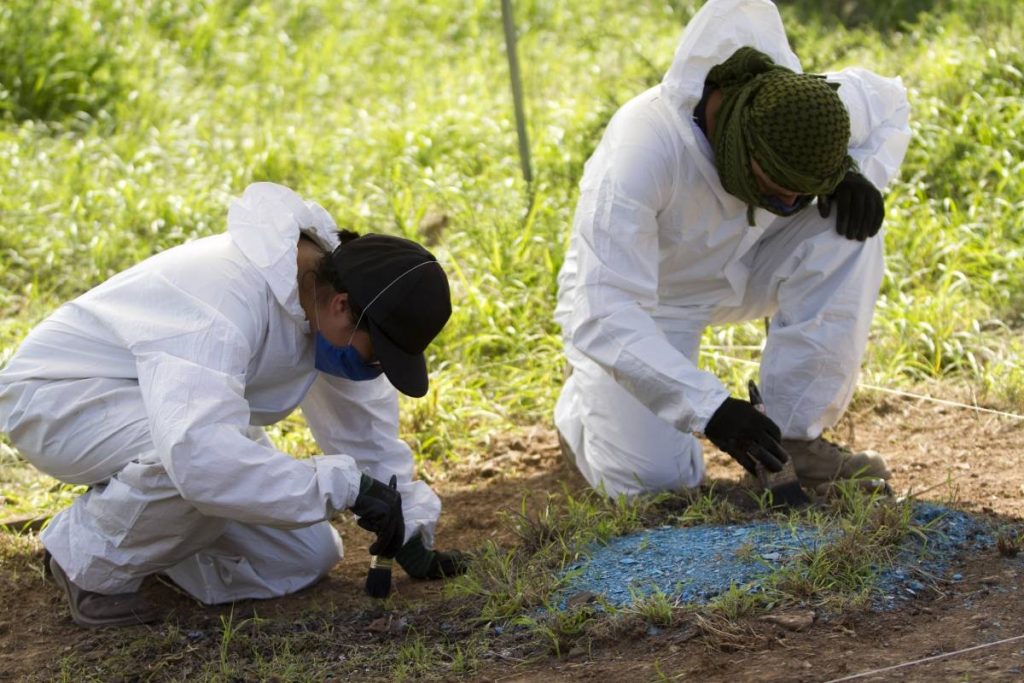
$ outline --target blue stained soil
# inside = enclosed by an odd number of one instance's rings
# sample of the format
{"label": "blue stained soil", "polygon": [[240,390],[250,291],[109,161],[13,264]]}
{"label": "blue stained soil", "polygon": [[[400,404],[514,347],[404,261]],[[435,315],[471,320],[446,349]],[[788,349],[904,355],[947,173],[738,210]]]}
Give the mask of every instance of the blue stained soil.
{"label": "blue stained soil", "polygon": [[[771,522],[752,522],[742,524],[689,527],[662,526],[613,539],[607,545],[594,548],[589,559],[569,568],[570,579],[562,594],[565,600],[576,594],[587,592],[600,595],[616,606],[624,606],[658,591],[681,604],[703,604],[735,585],[747,585],[753,592],[761,589],[760,581],[804,550],[831,541],[816,528],[786,526]],[[879,568],[875,609],[891,609],[925,591],[928,582],[941,579],[958,581],[958,574],[947,575],[956,560],[965,554],[990,548],[994,542],[985,524],[962,512],[933,504],[919,503],[914,507],[913,524],[928,529],[924,536],[909,534],[901,543],[892,567]]]}
{"label": "blue stained soil", "polygon": [[904,539],[893,565],[878,572],[877,593],[872,605],[877,609],[893,609],[900,603],[913,599],[926,589],[929,581],[942,580],[957,582],[963,577],[952,569],[958,561],[972,555],[991,550],[996,542],[988,525],[963,512],[930,503],[916,504],[912,519],[913,523],[927,530],[926,536],[912,535]]}

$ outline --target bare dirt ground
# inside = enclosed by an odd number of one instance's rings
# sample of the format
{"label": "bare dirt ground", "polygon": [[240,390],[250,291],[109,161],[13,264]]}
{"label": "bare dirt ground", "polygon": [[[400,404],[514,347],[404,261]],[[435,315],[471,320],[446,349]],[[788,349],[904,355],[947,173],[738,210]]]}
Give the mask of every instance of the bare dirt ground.
{"label": "bare dirt ground", "polygon": [[[1024,562],[992,551],[964,559],[954,568],[964,579],[946,584],[893,613],[815,614],[814,624],[794,631],[762,619],[697,628],[691,621],[676,627],[622,634],[560,657],[540,654],[523,658],[500,637],[477,665],[472,680],[532,681],[575,680],[826,681],[1024,635]],[[912,400],[874,397],[859,402],[835,433],[858,448],[873,448],[887,454],[897,492],[923,492],[921,498],[956,503],[998,525],[1024,526],[1024,422]],[[0,680],[49,680],[61,677],[62,658],[73,655],[78,665],[116,661],[123,680],[158,680],[166,675],[189,676],[188,657],[216,657],[215,634],[229,608],[203,608],[156,581],[146,589],[171,608],[178,625],[169,635],[163,626],[85,632],[72,624],[58,589],[42,575],[39,543],[26,541],[0,571]],[[518,510],[524,495],[536,505],[548,493],[583,490],[582,478],[565,468],[552,431],[541,426],[498,438],[479,456],[449,467],[433,466],[424,473],[442,496],[446,508],[438,532],[438,547],[476,548],[487,539],[509,544],[513,540],[500,512]],[[261,617],[302,629],[304,616],[329,604],[333,630],[330,641],[310,635],[311,656],[343,659],[399,643],[406,632],[381,626],[380,617],[397,617],[362,595],[368,536],[348,521],[338,524],[350,552],[326,581],[287,599],[236,605],[232,619],[256,610]],[[1024,680],[1024,639],[856,679],[866,681]],[[397,594],[420,605],[408,619],[413,625],[440,619],[430,608],[442,602],[440,584],[412,582],[395,571]],[[708,478],[724,482],[739,480],[739,469],[723,454],[709,456]],[[453,638],[470,631],[450,626]]]}

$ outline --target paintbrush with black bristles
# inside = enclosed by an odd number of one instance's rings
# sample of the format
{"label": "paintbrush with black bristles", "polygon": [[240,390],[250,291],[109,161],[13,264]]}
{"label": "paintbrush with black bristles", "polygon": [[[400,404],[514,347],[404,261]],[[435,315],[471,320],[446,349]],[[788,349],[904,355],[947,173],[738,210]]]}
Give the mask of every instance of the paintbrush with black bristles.
{"label": "paintbrush with black bristles", "polygon": [[[365,584],[365,591],[371,597],[381,599],[388,597],[392,586],[392,567],[394,558],[385,556],[381,555],[371,555],[370,563]],[[397,489],[397,475],[392,475],[388,486],[392,489]]]}

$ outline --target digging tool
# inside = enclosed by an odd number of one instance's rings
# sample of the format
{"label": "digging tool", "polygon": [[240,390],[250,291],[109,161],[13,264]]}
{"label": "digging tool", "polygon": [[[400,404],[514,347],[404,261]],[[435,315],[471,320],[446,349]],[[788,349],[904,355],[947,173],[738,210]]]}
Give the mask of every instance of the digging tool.
{"label": "digging tool", "polygon": [[[785,507],[800,508],[811,504],[811,500],[800,486],[792,461],[788,459],[783,465],[783,469],[777,473],[771,473],[759,462],[755,461],[756,473],[761,486],[771,494],[771,507]],[[766,410],[759,390],[754,381],[750,380],[748,384],[748,390],[751,403],[755,409],[764,414]]]}
{"label": "digging tool", "polygon": [[[365,590],[370,597],[381,599],[386,598],[390,594],[392,582],[392,568],[395,551],[388,550],[378,555],[371,555],[371,560],[365,583]],[[388,487],[393,490],[397,490],[397,477],[393,474],[389,482]]]}

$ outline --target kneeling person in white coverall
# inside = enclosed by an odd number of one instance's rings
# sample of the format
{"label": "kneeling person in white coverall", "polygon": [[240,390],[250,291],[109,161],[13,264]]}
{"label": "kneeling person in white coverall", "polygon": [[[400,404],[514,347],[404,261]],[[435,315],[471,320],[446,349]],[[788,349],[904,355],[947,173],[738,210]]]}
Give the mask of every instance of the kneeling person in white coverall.
{"label": "kneeling person in white coverall", "polygon": [[[397,389],[411,396],[424,396],[429,386],[423,351],[452,313],[448,281],[440,264],[420,245],[395,237],[338,232],[328,213],[281,185],[253,184],[229,207],[227,232],[169,249],[114,277],[57,310],[31,332],[0,375],[0,428],[29,462],[60,481],[92,487],[53,519],[42,535],[52,574],[68,595],[74,620],[84,626],[121,625],[158,619],[159,611],[137,593],[144,576],[162,572],[199,601],[210,604],[286,595],[319,581],[342,556],[342,542],[329,520],[336,512],[350,508],[377,537],[370,551],[392,556],[416,578],[438,578],[465,570],[464,555],[430,550],[441,501],[424,482],[414,481],[411,451],[398,437]],[[276,450],[262,430],[300,407],[324,455],[300,461]],[[384,483],[397,475],[397,493]]]}
{"label": "kneeling person in white coverall", "polygon": [[[555,419],[565,450],[591,484],[613,494],[635,494],[696,486],[704,478],[699,432],[753,473],[757,460],[774,472],[790,457],[802,485],[820,489],[834,480],[856,477],[889,478],[889,471],[878,453],[853,453],[820,437],[824,429],[835,424],[852,397],[884,268],[881,225],[885,208],[880,190],[897,174],[909,140],[907,95],[899,81],[854,68],[825,76],[804,74],[788,44],[776,6],[766,0],[711,0],[691,19],[664,82],[633,99],[616,113],[585,169],[570,245],[560,276],[557,314],[571,371],[556,406]],[[716,376],[697,368],[700,339],[706,326],[773,316],[759,372],[767,418],[743,398],[732,397]]]}

